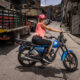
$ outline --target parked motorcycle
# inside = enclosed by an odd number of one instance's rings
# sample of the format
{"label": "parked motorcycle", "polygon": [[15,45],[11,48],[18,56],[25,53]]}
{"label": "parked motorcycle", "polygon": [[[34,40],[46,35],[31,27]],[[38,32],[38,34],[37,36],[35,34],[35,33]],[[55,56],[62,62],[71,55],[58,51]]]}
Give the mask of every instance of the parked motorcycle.
{"label": "parked motorcycle", "polygon": [[59,33],[61,34],[57,37],[59,38],[57,38],[53,36],[49,37],[49,38],[53,43],[53,47],[49,55],[50,55],[51,59],[51,62],[48,62],[44,60],[43,56],[45,55],[45,51],[47,50],[47,46],[49,45],[38,45],[34,44],[31,42],[25,40],[21,40],[21,39],[16,41],[20,44],[18,56],[18,60],[21,65],[26,67],[31,66],[36,64],[36,62],[39,62],[43,64],[43,65],[47,65],[51,63],[55,60],[56,56],[56,55],[58,52],[59,48],[61,48],[62,52],[63,52],[61,56],[61,61],[62,61],[65,68],[67,68],[65,69],[69,71],[73,71],[77,70],[78,65],[78,61],[76,56],[74,52],[73,51],[68,49],[66,46],[66,44],[65,44],[67,40],[64,36],[63,33]]}

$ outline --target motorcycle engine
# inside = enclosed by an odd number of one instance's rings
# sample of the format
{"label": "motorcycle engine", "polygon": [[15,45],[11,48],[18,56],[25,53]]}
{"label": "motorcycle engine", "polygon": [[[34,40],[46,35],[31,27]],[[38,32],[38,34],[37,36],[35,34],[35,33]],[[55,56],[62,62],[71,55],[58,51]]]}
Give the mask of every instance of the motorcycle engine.
{"label": "motorcycle engine", "polygon": [[56,57],[56,53],[55,55],[54,50],[53,48],[50,53],[50,54],[52,61],[54,61]]}
{"label": "motorcycle engine", "polygon": [[30,52],[32,54],[30,55],[36,56],[40,54],[34,49]]}

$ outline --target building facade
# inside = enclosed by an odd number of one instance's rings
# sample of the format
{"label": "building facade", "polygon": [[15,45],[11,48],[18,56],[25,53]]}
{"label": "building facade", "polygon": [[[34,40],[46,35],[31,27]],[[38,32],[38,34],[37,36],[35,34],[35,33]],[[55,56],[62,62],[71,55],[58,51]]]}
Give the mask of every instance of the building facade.
{"label": "building facade", "polygon": [[61,9],[60,5],[55,5],[57,6],[50,6],[42,7],[43,11],[44,10],[47,17],[48,18],[52,20],[55,20],[60,21],[61,19]]}
{"label": "building facade", "polygon": [[80,1],[78,0],[63,0],[63,21],[69,28],[71,32],[71,33],[76,35],[80,34]]}

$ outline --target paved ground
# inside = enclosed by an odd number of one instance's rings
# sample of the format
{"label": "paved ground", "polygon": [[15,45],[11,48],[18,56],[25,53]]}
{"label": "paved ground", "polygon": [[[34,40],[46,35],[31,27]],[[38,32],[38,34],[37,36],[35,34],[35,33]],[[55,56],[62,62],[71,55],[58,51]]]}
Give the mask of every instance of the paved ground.
{"label": "paved ground", "polygon": [[76,36],[71,34],[69,29],[63,25],[64,27],[63,26],[64,31],[68,32],[68,36],[75,42],[79,45],[80,45],[80,38]]}
{"label": "paved ground", "polygon": [[75,36],[71,34],[68,34],[72,39],[74,41],[79,45],[80,45],[80,38]]}
{"label": "paved ground", "polygon": [[[64,67],[63,66],[62,61],[61,63],[61,58],[59,54],[57,54],[57,58],[56,59],[53,63],[49,65],[44,69],[42,69],[37,66],[41,65],[38,63],[34,66],[36,67],[25,67],[25,68],[20,65],[17,60],[17,54],[19,53],[15,52],[18,50],[18,46],[17,45],[11,46],[12,45],[2,46],[0,44],[0,80],[77,80],[75,79],[80,80],[80,61],[79,63],[78,70],[72,73],[66,72]],[[67,44],[68,48],[72,49],[75,52],[79,62],[80,58],[80,45],[76,44],[66,33],[64,34],[67,39],[68,39]],[[50,25],[48,25],[57,29],[61,29],[59,27],[59,23],[55,22],[54,22]],[[60,35],[58,34],[60,33],[52,33],[52,32],[50,33],[56,36]],[[29,40],[31,40],[31,36],[32,37],[31,35],[28,39]],[[61,53],[61,52],[62,51],[58,52]]]}

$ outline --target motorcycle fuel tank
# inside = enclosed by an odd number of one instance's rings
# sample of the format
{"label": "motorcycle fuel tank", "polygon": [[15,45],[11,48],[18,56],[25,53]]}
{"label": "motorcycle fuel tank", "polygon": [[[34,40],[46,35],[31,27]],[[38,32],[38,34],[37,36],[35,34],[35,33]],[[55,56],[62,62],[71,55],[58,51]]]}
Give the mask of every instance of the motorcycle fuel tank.
{"label": "motorcycle fuel tank", "polygon": [[56,40],[51,40],[53,43],[53,48],[58,48],[59,46],[59,42]]}

